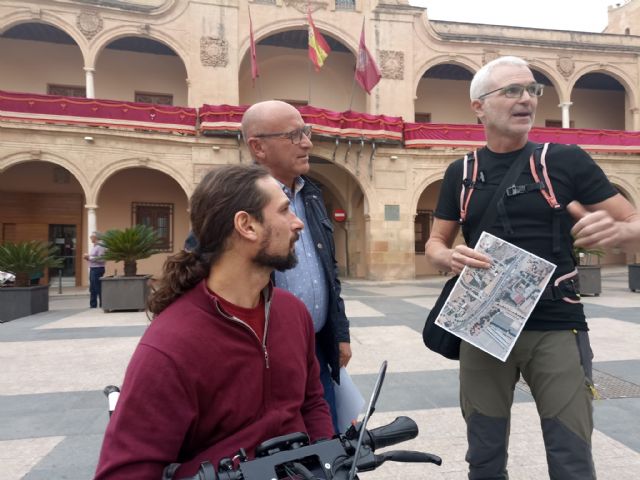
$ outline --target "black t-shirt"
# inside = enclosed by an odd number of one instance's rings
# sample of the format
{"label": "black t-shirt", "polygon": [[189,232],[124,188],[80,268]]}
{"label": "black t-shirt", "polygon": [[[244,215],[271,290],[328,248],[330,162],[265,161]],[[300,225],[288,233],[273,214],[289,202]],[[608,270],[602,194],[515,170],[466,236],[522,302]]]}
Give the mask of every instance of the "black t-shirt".
{"label": "black t-shirt", "polygon": [[[502,222],[498,217],[488,232],[519,247],[556,264],[557,268],[551,281],[574,270],[570,232],[572,221],[566,211],[561,217],[561,253],[553,254],[552,209],[539,190],[527,193],[505,198],[504,203],[513,234],[506,233]],[[601,169],[586,152],[574,145],[551,144],[546,155],[547,171],[557,200],[563,207],[575,199],[586,206],[606,200],[617,193]],[[469,202],[464,230],[477,227],[498,185],[521,150],[503,154],[495,153],[484,147],[479,152],[478,177],[485,180],[475,190]],[[561,300],[553,301],[540,300],[524,327],[529,330],[587,329],[582,304],[573,304]],[[463,159],[458,159],[447,167],[435,215],[439,219],[458,221],[460,217],[460,198],[463,176]],[[519,176],[516,186],[535,183],[528,164]]]}

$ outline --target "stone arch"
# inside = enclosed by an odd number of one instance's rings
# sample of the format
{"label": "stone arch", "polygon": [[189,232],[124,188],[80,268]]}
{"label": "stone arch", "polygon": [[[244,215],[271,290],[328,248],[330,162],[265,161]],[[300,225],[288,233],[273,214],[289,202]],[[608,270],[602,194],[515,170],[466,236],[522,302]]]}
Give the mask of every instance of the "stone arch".
{"label": "stone arch", "polygon": [[568,102],[570,97],[570,90],[566,90],[566,82],[563,82],[557,75],[557,71],[548,66],[546,63],[533,59],[527,59],[531,70],[535,70],[542,74],[551,82],[553,87],[558,94],[558,98],[560,103]]}
{"label": "stone arch", "polygon": [[584,76],[593,73],[601,73],[610,76],[619,82],[623,87],[629,99],[629,108],[637,108],[638,106],[637,91],[633,88],[634,82],[624,71],[613,65],[607,64],[591,64],[577,70],[571,78],[568,85],[568,92],[572,93],[578,80]]}
{"label": "stone arch", "polygon": [[0,33],[4,33],[11,28],[18,25],[28,23],[39,23],[48,25],[56,28],[62,31],[71,37],[79,49],[86,67],[89,55],[89,43],[83,35],[78,31],[76,26],[70,23],[64,19],[47,11],[42,11],[40,15],[35,15],[29,12],[21,11],[10,14],[3,18],[4,22],[0,26]]}
{"label": "stone arch", "polygon": [[83,191],[86,201],[90,196],[91,188],[90,183],[83,171],[78,168],[74,163],[59,155],[43,151],[21,151],[6,156],[0,159],[0,175],[8,169],[22,163],[37,161],[51,163],[62,167],[69,171],[79,183]]}
{"label": "stone arch", "polygon": [[[306,19],[290,19],[273,22],[260,27],[254,31],[254,39],[257,45],[263,39],[275,34],[290,30],[304,29],[308,25]],[[341,43],[356,57],[358,52],[359,38],[355,38],[347,32],[339,28],[332,24],[319,20],[314,19],[315,26],[323,32],[328,34]],[[248,35],[240,44],[238,51],[238,64],[239,66],[250,48],[250,40]]]}
{"label": "stone arch", "polygon": [[429,174],[417,185],[415,187],[411,197],[410,211],[414,213],[417,209],[419,201],[421,197],[425,190],[433,184],[444,179],[444,169],[441,171],[436,171]]}
{"label": "stone arch", "polygon": [[636,207],[637,207],[640,201],[638,189],[626,179],[614,173],[615,174],[607,174],[609,181],[617,188],[621,190],[621,194],[628,200]]}
{"label": "stone arch", "polygon": [[426,62],[419,66],[416,70],[418,72],[416,77],[414,77],[414,85],[413,90],[415,99],[417,96],[417,92],[420,81],[429,69],[435,66],[443,64],[452,64],[467,70],[474,75],[481,66],[474,62],[471,58],[458,55],[446,55],[441,55],[431,58]]}
{"label": "stone arch", "polygon": [[193,191],[193,184],[184,176],[182,172],[167,165],[163,162],[147,158],[139,157],[132,157],[113,162],[106,166],[95,175],[91,183],[92,187],[91,197],[87,199],[87,204],[96,204],[101,190],[107,180],[117,172],[131,168],[149,168],[164,173],[174,180],[182,189],[188,199]]}
{"label": "stone arch", "polygon": [[187,78],[189,78],[189,67],[190,63],[187,61],[190,57],[188,53],[188,49],[171,36],[156,28],[153,28],[150,33],[142,32],[139,26],[129,25],[120,26],[102,31],[95,38],[87,57],[87,67],[95,69],[96,61],[100,54],[110,43],[121,38],[128,37],[138,37],[147,38],[159,42],[172,49],[181,60],[187,74]]}
{"label": "stone arch", "polygon": [[[357,175],[355,171],[355,162],[352,157],[355,149],[360,147],[352,147],[349,162],[346,164],[332,160],[333,156],[333,149],[320,145],[315,145],[312,156],[322,159],[342,170],[346,171],[363,193],[364,199],[365,212],[369,211],[370,200],[376,193],[369,182],[364,182],[362,177],[368,169],[365,163],[365,156],[368,162],[368,155],[370,155],[370,151],[363,151],[362,157],[360,161],[361,169],[361,174]],[[341,158],[345,155],[340,156],[342,149],[339,149],[335,156]],[[347,198],[342,195],[348,203],[354,200],[352,198]],[[331,182],[330,178],[327,182]]]}

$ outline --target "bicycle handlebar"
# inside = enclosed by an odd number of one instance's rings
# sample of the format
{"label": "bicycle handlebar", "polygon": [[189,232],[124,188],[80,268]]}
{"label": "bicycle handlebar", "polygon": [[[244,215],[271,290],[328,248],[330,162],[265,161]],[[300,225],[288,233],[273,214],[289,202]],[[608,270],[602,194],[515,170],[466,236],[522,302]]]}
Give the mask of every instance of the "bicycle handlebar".
{"label": "bicycle handlebar", "polygon": [[[263,443],[256,450],[258,455],[255,459],[242,462],[235,468],[227,462],[221,461],[221,465],[217,473],[211,463],[203,462],[195,476],[180,479],[184,480],[266,480],[286,478],[295,473],[306,479],[317,479],[309,472],[313,470],[327,480],[346,480],[354,458],[360,424],[352,427],[343,435],[309,445],[307,435],[299,433],[274,438]],[[410,451],[393,451],[374,454],[375,450],[415,438],[418,433],[417,424],[408,417],[398,417],[390,424],[370,430],[366,429],[356,468],[361,472],[374,470],[387,461],[402,462],[421,462],[441,465],[442,461],[438,456],[426,453]]]}

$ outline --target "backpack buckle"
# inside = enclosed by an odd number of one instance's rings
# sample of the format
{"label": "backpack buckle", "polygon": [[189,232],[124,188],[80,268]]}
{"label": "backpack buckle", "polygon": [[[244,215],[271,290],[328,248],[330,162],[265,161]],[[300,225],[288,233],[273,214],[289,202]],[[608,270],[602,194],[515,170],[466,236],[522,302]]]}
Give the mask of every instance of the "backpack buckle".
{"label": "backpack buckle", "polygon": [[516,186],[515,184],[506,189],[506,196],[510,197],[513,196],[525,193],[526,191],[526,186],[524,185],[520,185]]}

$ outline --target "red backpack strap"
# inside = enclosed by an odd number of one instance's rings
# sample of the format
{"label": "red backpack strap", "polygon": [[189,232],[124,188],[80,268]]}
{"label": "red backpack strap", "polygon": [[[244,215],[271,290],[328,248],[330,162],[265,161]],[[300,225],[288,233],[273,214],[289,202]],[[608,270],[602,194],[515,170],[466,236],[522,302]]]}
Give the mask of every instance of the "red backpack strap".
{"label": "red backpack strap", "polygon": [[535,182],[540,182],[540,177],[537,170],[540,170],[544,180],[542,183],[543,187],[540,191],[547,202],[554,210],[562,207],[558,202],[555,196],[552,184],[549,177],[546,166],[546,154],[549,146],[548,142],[543,145],[539,158],[536,157],[537,149],[532,153],[530,160],[530,170]]}
{"label": "red backpack strap", "polygon": [[[470,199],[475,187],[478,170],[478,162],[477,149],[472,152],[466,154],[463,160],[463,177],[460,198],[460,218],[459,222],[462,224],[466,219],[467,211]],[[474,163],[472,169],[468,168],[470,163]]]}

